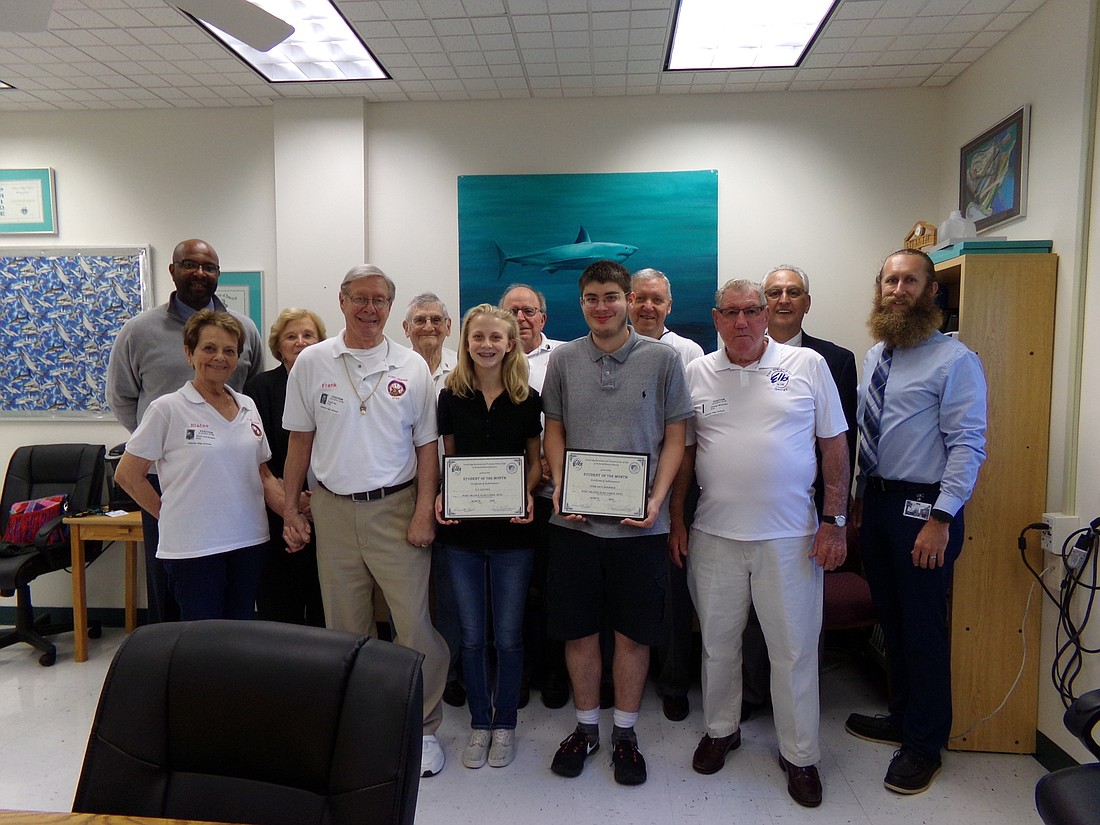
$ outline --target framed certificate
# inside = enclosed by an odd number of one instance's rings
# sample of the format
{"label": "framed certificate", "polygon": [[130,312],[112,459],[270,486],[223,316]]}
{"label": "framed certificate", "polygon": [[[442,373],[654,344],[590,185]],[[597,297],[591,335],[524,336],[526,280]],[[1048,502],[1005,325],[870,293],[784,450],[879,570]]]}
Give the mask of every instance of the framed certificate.
{"label": "framed certificate", "polygon": [[527,512],[526,468],[524,455],[501,456],[443,456],[443,516],[447,519],[496,519],[524,518]]}
{"label": "framed certificate", "polygon": [[58,234],[56,215],[54,172],[52,168],[37,168],[33,169],[0,169],[0,233],[19,234]]}
{"label": "framed certificate", "polygon": [[645,454],[576,450],[565,450],[564,469],[560,499],[560,509],[563,514],[571,514],[641,519],[645,518],[647,501],[649,456]]}

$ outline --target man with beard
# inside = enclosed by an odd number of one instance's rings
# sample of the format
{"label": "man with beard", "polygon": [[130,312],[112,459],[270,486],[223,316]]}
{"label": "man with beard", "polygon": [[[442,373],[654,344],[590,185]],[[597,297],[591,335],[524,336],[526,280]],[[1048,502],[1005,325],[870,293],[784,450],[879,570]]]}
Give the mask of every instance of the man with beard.
{"label": "man with beard", "polygon": [[946,746],[952,722],[947,602],[952,570],[963,544],[963,506],[971,495],[985,454],[986,382],[978,357],[958,341],[937,331],[943,317],[933,300],[939,289],[932,260],[918,250],[902,249],[887,258],[876,280],[874,305],[867,325],[878,342],[866,356],[857,414],[861,437],[854,518],[860,530],[862,552],[875,610],[884,631],[891,695],[886,716],[849,715],[845,729],[856,737],[898,747],[884,779],[885,788],[905,795],[926,791],[941,768],[940,750]]}
{"label": "man with beard", "polygon": [[[227,309],[215,294],[221,269],[218,254],[207,242],[197,239],[181,241],[175,248],[169,269],[175,288],[166,303],[141,313],[127,321],[119,332],[110,354],[107,377],[107,400],[118,421],[132,434],[151,402],[163,395],[174,392],[195,376],[183,351],[183,329],[186,322],[198,310],[229,311],[244,326],[245,343],[234,372],[227,383],[236,391],[242,391],[245,382],[263,372],[263,344],[255,324],[247,317]],[[143,511],[142,515],[146,564],[149,623],[178,619],[178,608],[168,589],[167,581],[159,560],[155,556],[159,540],[158,520]],[[160,493],[157,474],[151,471],[149,480]]]}

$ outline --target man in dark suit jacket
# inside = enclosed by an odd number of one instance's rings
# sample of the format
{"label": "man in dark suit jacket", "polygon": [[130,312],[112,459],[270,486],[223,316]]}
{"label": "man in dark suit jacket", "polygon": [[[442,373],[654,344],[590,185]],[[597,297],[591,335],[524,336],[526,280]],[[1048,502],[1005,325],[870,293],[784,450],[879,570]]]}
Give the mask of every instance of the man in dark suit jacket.
{"label": "man in dark suit jacket", "polygon": [[[837,386],[848,427],[847,438],[851,468],[854,472],[856,456],[856,441],[857,375],[854,355],[851,351],[826,340],[807,335],[802,328],[803,320],[811,305],[808,275],[797,266],[784,264],[773,268],[763,277],[762,285],[769,309],[768,337],[779,343],[810,348],[823,356]],[[762,632],[753,610],[743,638],[743,700],[742,717],[747,718],[754,709],[770,703],[769,679],[770,665]],[[815,502],[819,516],[822,515],[824,487],[819,466],[815,487]]]}

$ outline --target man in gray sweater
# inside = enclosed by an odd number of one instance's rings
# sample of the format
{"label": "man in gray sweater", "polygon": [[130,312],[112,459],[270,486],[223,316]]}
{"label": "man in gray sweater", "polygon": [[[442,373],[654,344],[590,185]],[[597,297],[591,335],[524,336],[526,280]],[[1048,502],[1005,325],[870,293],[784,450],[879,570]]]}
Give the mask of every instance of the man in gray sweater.
{"label": "man in gray sweater", "polygon": [[[176,391],[195,376],[183,350],[183,329],[187,320],[198,310],[230,311],[243,325],[247,337],[236,368],[228,383],[234,390],[241,391],[246,380],[259,374],[263,368],[263,345],[255,324],[247,317],[229,310],[215,295],[221,269],[217,253],[207,242],[198,239],[184,240],[175,247],[169,269],[175,288],[166,303],[140,313],[124,324],[112,348],[108,366],[107,400],[118,421],[132,433],[151,402],[162,395]],[[148,593],[148,621],[154,622],[178,619],[178,609],[169,592],[163,570],[155,558],[159,537],[156,518],[142,512]],[[159,491],[157,476],[151,473],[150,480]]]}

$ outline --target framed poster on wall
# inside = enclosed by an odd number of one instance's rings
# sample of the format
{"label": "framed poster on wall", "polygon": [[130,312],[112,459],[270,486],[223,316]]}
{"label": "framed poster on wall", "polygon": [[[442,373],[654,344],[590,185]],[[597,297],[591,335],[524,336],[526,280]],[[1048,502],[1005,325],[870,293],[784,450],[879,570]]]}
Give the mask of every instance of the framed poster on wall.
{"label": "framed poster on wall", "polygon": [[965,216],[974,220],[979,232],[1024,216],[1026,212],[1030,119],[1030,104],[1021,108],[962,147],[960,163],[960,210]]}
{"label": "framed poster on wall", "polygon": [[0,169],[0,234],[57,234],[56,205],[53,168],[40,168],[36,169]]}
{"label": "framed poster on wall", "polygon": [[471,175],[458,178],[460,301],[463,310],[484,301],[495,305],[510,284],[522,282],[545,294],[547,302],[547,337],[566,341],[588,333],[579,305],[578,277],[589,264],[601,259],[617,260],[631,272],[650,267],[665,272],[672,286],[673,306],[666,326],[699,343],[707,353],[715,349],[716,336],[710,313],[718,278],[718,170],[668,172],[540,175]]}

